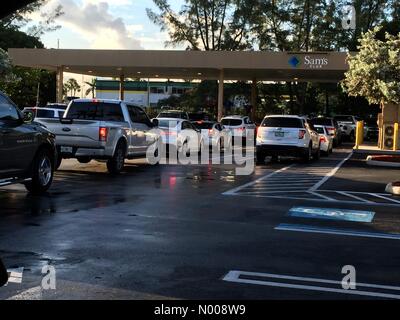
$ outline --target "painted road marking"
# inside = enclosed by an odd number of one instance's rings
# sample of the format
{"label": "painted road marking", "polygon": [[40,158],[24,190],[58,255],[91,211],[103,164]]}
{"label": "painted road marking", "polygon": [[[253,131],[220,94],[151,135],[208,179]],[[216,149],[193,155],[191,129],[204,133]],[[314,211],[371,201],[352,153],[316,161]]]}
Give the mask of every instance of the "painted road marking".
{"label": "painted road marking", "polygon": [[[264,273],[240,271],[233,270],[228,272],[223,278],[222,281],[249,284],[296,289],[298,289],[325,292],[329,292],[345,294],[357,295],[383,298],[400,299],[400,294],[396,293],[400,291],[400,287],[365,283],[356,283],[356,287],[376,289],[381,289],[389,291],[393,291],[393,293],[387,293],[353,289],[346,290],[341,287],[342,282],[334,280],[316,278],[293,276]],[[309,283],[320,283],[340,286],[340,288],[335,288],[312,285]],[[267,281],[269,279],[292,280],[298,283],[290,283],[290,281],[281,282],[271,281]],[[250,278],[253,277],[258,278],[258,280],[255,279],[242,279],[243,276]],[[298,284],[299,280],[308,284]],[[265,278],[266,280],[259,280],[260,278]]]}
{"label": "painted road marking", "polygon": [[312,218],[334,220],[339,220],[361,222],[371,222],[375,214],[374,212],[368,211],[352,210],[348,210],[332,208],[326,208],[304,207],[294,207],[289,210],[288,215],[293,217],[308,218]]}
{"label": "painted road marking", "polygon": [[400,240],[400,234],[384,233],[374,232],[370,232],[355,230],[348,230],[340,229],[325,227],[317,227],[305,225],[293,224],[289,224],[283,223],[274,228],[276,229],[274,230],[300,232],[311,233],[332,234],[336,235],[353,236],[359,237],[376,238],[398,240]]}
{"label": "painted road marking", "polygon": [[[360,205],[389,206],[400,206],[400,198],[389,194],[335,190],[324,190],[320,189],[330,178],[334,176],[343,165],[352,156],[352,152],[337,161],[333,162],[334,167],[328,165],[324,163],[313,164],[307,167],[303,167],[296,164],[291,165],[270,173],[255,180],[227,191],[222,195],[237,196],[247,196],[263,198],[319,201],[326,201],[331,203],[356,204]],[[327,158],[322,161],[335,160]]]}

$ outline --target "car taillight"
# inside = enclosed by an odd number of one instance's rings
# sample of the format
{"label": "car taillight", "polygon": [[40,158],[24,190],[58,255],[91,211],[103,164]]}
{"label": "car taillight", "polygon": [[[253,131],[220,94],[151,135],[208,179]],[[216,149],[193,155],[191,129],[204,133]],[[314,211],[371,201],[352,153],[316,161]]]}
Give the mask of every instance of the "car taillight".
{"label": "car taillight", "polygon": [[299,131],[299,139],[304,139],[306,132],[306,130],[302,129],[300,130]]}
{"label": "car taillight", "polygon": [[99,141],[107,141],[107,139],[108,129],[105,127],[100,127],[99,130]]}
{"label": "car taillight", "polygon": [[335,135],[336,129],[333,127],[326,127],[326,129],[330,135]]}
{"label": "car taillight", "polygon": [[208,135],[211,136],[212,136],[213,132],[213,129],[208,129]]}
{"label": "car taillight", "polygon": [[325,142],[323,143],[327,142],[327,139],[323,136],[320,137],[320,142]]}
{"label": "car taillight", "polygon": [[243,127],[240,128],[238,128],[235,130],[242,132],[246,129]]}

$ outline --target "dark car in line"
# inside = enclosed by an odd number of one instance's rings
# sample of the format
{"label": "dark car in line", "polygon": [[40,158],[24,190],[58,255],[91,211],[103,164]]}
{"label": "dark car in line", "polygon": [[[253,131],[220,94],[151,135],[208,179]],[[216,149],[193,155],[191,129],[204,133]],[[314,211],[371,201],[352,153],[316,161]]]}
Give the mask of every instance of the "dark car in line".
{"label": "dark car in line", "polygon": [[50,187],[52,183],[54,172],[54,166],[57,157],[55,143],[55,135],[37,123],[33,122],[34,114],[30,111],[23,113],[18,108],[4,93],[0,92],[0,187],[15,183],[20,183],[24,184],[27,190],[33,194],[40,194],[46,192]]}

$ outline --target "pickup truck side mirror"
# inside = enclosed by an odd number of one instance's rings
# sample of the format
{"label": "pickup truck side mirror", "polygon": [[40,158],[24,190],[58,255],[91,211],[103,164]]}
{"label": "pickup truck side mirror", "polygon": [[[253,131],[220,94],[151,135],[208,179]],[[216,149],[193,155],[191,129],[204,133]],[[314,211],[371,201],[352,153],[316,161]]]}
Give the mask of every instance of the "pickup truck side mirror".
{"label": "pickup truck side mirror", "polygon": [[153,120],[151,121],[154,127],[158,127],[159,123],[158,119],[154,118],[155,119],[151,119]]}
{"label": "pickup truck side mirror", "polygon": [[27,111],[23,111],[23,122],[28,124],[33,122],[34,118],[35,118],[35,114],[34,112],[30,110],[25,110]]}

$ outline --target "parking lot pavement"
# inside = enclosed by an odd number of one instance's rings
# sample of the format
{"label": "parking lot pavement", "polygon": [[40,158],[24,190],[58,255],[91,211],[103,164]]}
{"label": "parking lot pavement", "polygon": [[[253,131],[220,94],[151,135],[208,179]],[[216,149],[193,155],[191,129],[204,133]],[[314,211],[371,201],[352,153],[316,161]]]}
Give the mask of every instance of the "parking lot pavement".
{"label": "parking lot pavement", "polygon": [[[0,254],[8,268],[22,268],[22,283],[10,283],[0,290],[0,298],[57,299],[61,298],[84,299],[104,298],[133,299],[324,299],[397,298],[400,284],[398,251],[400,244],[399,209],[396,203],[369,203],[353,198],[347,201],[334,201],[318,196],[307,198],[289,196],[289,186],[302,180],[298,187],[312,192],[333,191],[383,193],[384,187],[399,172],[394,170],[367,168],[363,160],[355,155],[344,161],[350,154],[349,148],[336,151],[331,157],[306,165],[290,160],[258,166],[252,176],[235,176],[234,165],[167,165],[151,166],[140,160],[129,161],[123,174],[116,177],[109,176],[103,163],[78,164],[74,161],[65,161],[56,175],[54,184],[48,195],[40,197],[28,196],[22,186],[12,186],[0,189],[1,212],[0,237]],[[357,273],[358,290],[344,292],[340,285],[343,276],[341,272],[344,265],[353,265]],[[56,267],[57,290],[41,289],[42,268],[49,265]],[[259,196],[274,191],[285,193],[277,197]],[[368,218],[364,221],[351,218],[361,216]],[[236,193],[241,192],[255,193],[245,196]]]}

